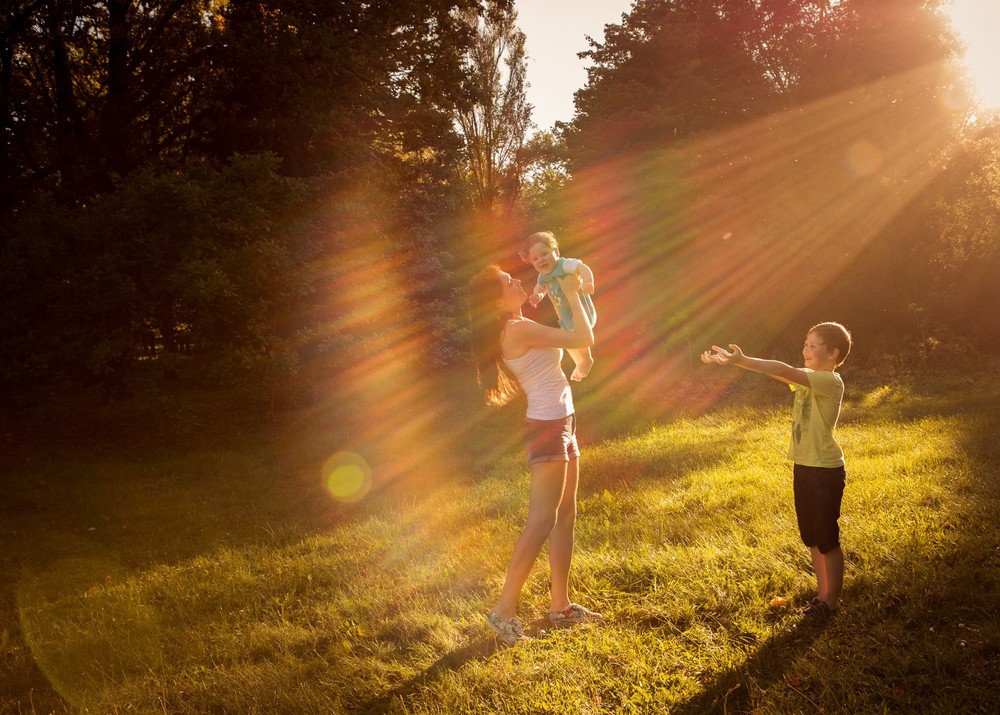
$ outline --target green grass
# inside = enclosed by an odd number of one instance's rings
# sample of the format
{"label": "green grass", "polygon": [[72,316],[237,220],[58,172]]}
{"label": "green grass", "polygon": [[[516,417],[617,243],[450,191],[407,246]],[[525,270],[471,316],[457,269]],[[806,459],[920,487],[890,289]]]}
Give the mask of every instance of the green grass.
{"label": "green grass", "polygon": [[[724,402],[706,413],[602,424],[603,400],[597,389],[581,399],[585,441],[573,595],[608,616],[606,624],[548,631],[544,623],[547,587],[544,557],[527,583],[521,610],[535,641],[499,650],[484,623],[526,511],[527,472],[516,437],[518,415],[444,411],[428,424],[446,434],[447,470],[427,451],[423,471],[407,472],[354,505],[335,502],[322,487],[319,465],[335,439],[297,427],[207,422],[193,432],[141,442],[127,427],[98,445],[83,439],[20,444],[5,457],[0,540],[0,712],[197,713],[991,713],[1000,710],[1000,527],[995,516],[1000,505],[1000,394],[995,375],[925,376],[885,384],[870,376],[851,379],[840,436],[849,460],[842,524],[848,569],[843,610],[823,628],[796,628],[795,609],[814,595],[807,551],[798,541],[791,501],[790,466],[786,460],[788,392],[758,376],[740,377]],[[371,457],[376,478],[397,459],[391,450]],[[793,608],[769,608],[773,596],[787,596]]]}

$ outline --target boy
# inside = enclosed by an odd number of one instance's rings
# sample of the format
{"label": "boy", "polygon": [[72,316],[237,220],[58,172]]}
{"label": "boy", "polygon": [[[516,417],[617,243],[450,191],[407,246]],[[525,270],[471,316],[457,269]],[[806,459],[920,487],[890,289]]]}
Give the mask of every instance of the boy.
{"label": "boy", "polygon": [[[596,312],[591,296],[595,289],[593,271],[580,260],[560,257],[558,244],[553,234],[547,231],[532,234],[524,241],[520,255],[525,262],[529,263],[538,271],[539,275],[534,288],[529,296],[529,303],[535,308],[547,294],[556,310],[560,326],[565,330],[573,330],[572,313],[557,279],[572,273],[578,274],[581,280],[581,298],[586,316],[592,328],[596,323]],[[590,348],[567,350],[574,361],[575,368],[571,376],[572,381],[580,381],[589,374],[594,362]]]}
{"label": "boy", "polygon": [[852,346],[852,339],[848,330],[840,323],[824,322],[814,326],[808,331],[803,349],[804,368],[796,368],[782,362],[745,356],[737,345],[731,344],[729,351],[716,346],[700,355],[705,364],[732,365],[764,374],[789,385],[795,393],[792,426],[792,437],[788,455],[794,464],[794,502],[801,539],[810,550],[818,588],[818,594],[804,611],[805,619],[812,621],[824,620],[836,611],[843,587],[844,557],[840,543],[838,522],[846,476],[843,452],[834,435],[844,392],[844,382],[835,370],[846,360]]}

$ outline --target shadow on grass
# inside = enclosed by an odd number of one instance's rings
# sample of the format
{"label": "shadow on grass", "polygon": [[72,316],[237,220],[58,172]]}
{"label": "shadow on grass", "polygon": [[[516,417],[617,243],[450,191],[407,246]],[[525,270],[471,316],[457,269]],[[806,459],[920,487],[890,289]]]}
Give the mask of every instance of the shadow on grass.
{"label": "shadow on grass", "polygon": [[403,700],[415,693],[422,686],[428,684],[445,671],[456,671],[466,664],[478,660],[484,660],[491,656],[500,646],[495,638],[488,637],[447,653],[414,677],[382,696],[351,708],[350,712],[378,715],[390,712],[394,701]]}
{"label": "shadow on grass", "polygon": [[799,657],[811,647],[829,623],[815,624],[800,622],[771,640],[755,652],[738,668],[732,668],[718,675],[714,684],[672,711],[678,715],[709,715],[713,713],[734,713],[751,712],[752,702],[751,687],[760,690],[766,690],[784,680],[786,673]]}

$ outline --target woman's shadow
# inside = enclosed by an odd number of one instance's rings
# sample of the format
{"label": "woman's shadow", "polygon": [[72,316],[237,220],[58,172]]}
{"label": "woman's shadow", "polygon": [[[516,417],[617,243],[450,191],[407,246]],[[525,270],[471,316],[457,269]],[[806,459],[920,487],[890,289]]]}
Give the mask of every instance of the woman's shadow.
{"label": "woman's shadow", "polygon": [[497,640],[490,636],[445,654],[435,662],[413,677],[382,696],[351,708],[350,712],[376,714],[389,712],[395,699],[405,699],[416,691],[418,687],[434,679],[443,671],[457,670],[467,663],[477,660],[484,660],[490,657],[499,647]]}

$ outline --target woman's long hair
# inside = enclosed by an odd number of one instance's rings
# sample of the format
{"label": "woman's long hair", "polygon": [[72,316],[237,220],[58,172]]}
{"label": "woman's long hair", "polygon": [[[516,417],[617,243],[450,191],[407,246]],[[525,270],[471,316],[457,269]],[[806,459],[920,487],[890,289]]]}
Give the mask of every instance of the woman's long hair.
{"label": "woman's long hair", "polygon": [[494,406],[503,406],[518,392],[518,383],[507,371],[502,359],[501,346],[502,332],[511,315],[500,310],[497,303],[502,296],[503,286],[500,276],[501,271],[498,266],[492,265],[483,269],[471,279],[469,293],[469,311],[472,354],[480,387],[483,391],[487,404]]}

